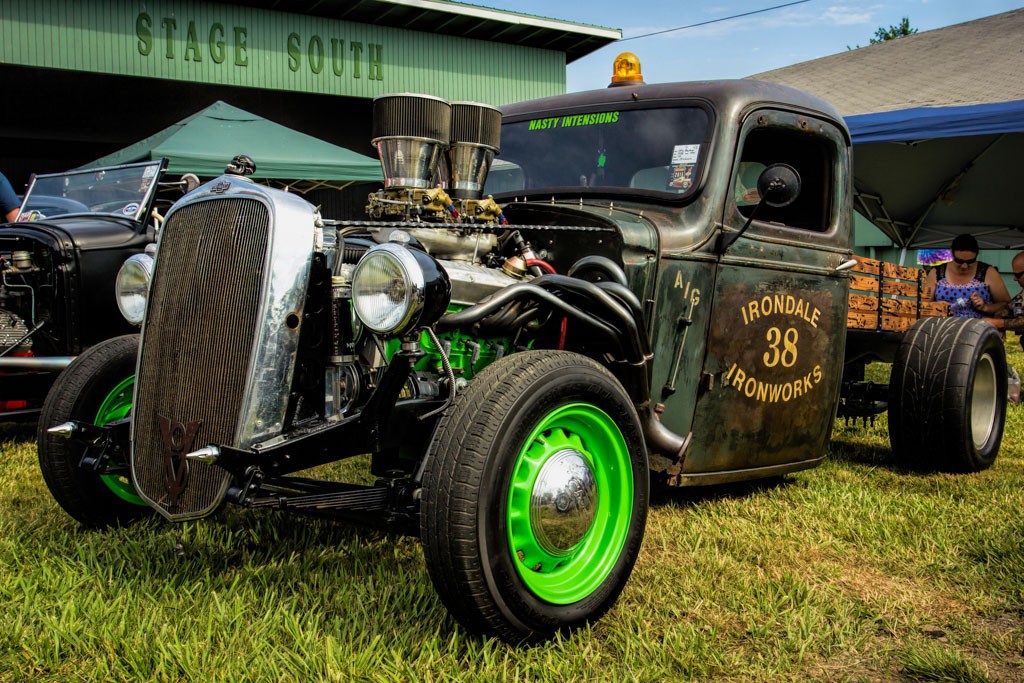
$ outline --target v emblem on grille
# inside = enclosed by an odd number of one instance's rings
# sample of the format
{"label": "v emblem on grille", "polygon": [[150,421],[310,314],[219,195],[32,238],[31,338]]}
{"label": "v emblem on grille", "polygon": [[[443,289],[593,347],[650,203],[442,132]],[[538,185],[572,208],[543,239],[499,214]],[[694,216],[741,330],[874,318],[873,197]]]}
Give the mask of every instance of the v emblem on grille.
{"label": "v emblem on grille", "polygon": [[170,511],[178,506],[178,499],[187,486],[189,471],[189,464],[185,454],[191,452],[193,442],[202,422],[198,421],[182,423],[158,414],[158,419],[165,449],[164,458],[164,484],[167,495],[165,501]]}

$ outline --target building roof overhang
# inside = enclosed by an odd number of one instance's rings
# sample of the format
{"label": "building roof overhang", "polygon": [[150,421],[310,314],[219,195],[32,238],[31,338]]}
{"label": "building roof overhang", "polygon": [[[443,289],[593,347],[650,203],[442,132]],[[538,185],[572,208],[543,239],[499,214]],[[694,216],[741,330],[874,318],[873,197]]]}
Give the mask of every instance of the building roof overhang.
{"label": "building roof overhang", "polygon": [[563,52],[566,56],[566,63],[570,63],[620,39],[622,30],[541,17],[445,0],[219,0],[224,3],[291,13],[317,16],[374,25],[435,33],[447,33],[454,36]]}

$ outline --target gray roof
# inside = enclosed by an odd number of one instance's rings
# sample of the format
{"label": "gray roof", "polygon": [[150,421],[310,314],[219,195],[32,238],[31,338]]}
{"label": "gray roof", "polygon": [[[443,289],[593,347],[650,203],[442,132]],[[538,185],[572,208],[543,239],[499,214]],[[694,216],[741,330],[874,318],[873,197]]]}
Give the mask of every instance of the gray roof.
{"label": "gray roof", "polygon": [[784,84],[807,91],[831,103],[845,116],[918,107],[966,105],[1024,100],[1024,8],[972,21],[916,34],[757,74],[749,78]]}

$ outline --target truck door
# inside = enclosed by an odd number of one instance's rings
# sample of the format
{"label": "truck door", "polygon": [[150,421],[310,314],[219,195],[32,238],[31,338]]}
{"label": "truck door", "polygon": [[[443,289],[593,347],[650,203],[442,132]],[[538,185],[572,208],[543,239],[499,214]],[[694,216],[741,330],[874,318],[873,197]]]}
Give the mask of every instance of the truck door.
{"label": "truck door", "polygon": [[829,122],[798,113],[765,108],[748,114],[742,126],[722,221],[727,241],[735,237],[758,203],[757,176],[770,164],[786,163],[798,171],[803,185],[795,202],[779,209],[762,204],[749,228],[720,255],[714,283],[701,387],[693,423],[693,442],[683,464],[682,481],[696,483],[745,478],[758,469],[760,475],[797,469],[824,456],[834,418],[842,371],[848,279],[835,269],[849,254],[850,224],[850,171],[849,148],[845,132]]}

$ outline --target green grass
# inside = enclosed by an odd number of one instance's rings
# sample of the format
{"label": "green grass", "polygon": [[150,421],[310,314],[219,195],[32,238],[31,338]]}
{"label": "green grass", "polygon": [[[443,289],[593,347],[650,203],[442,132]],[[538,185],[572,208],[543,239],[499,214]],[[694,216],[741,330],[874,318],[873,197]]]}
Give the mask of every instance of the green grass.
{"label": "green grass", "polygon": [[[889,457],[884,417],[868,428],[837,424],[829,459],[822,467],[766,483],[691,491],[657,498],[638,565],[618,604],[601,622],[570,637],[531,648],[516,648],[466,633],[449,617],[431,588],[416,540],[264,511],[229,509],[212,519],[179,525],[152,522],[109,532],[82,531],[51,499],[39,475],[32,434],[7,429],[0,436],[0,680],[389,681],[652,681],[692,679],[746,681],[1024,681],[1024,405],[1012,405],[996,466],[976,475],[917,474],[898,469]],[[1024,368],[1024,356],[1015,340],[1007,345],[1013,364]]]}

